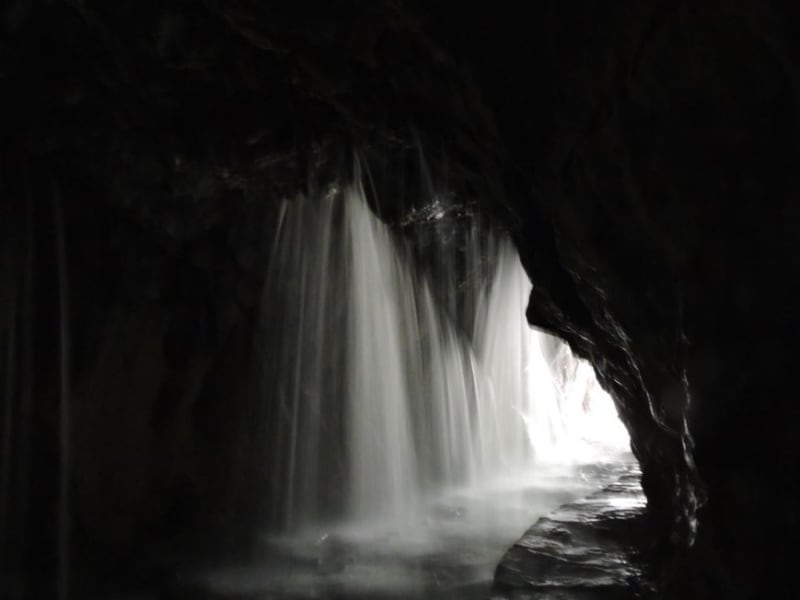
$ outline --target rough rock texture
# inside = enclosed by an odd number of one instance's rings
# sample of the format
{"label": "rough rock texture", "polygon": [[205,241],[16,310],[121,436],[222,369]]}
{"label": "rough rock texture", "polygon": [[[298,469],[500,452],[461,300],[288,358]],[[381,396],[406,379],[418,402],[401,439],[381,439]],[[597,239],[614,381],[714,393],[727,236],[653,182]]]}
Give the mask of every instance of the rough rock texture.
{"label": "rough rock texture", "polygon": [[538,521],[506,552],[495,571],[492,600],[534,600],[542,598],[557,598],[562,600],[643,600],[653,597],[645,541],[647,537],[644,515],[646,503],[641,491],[639,470],[637,465],[618,465],[619,477],[617,481],[588,497],[566,505]]}
{"label": "rough rock texture", "polygon": [[[529,322],[564,337],[580,355],[589,358],[616,399],[642,467],[655,541],[665,557],[665,590],[700,598],[753,598],[784,591],[784,571],[799,528],[794,491],[798,482],[793,363],[797,324],[792,288],[798,274],[798,34],[798,10],[775,1],[668,2],[647,0],[595,3],[578,0],[474,8],[423,2],[274,3],[244,0],[100,2],[15,0],[0,9],[0,152],[2,156],[1,358],[19,378],[7,378],[3,446],[13,501],[3,494],[3,517],[13,521],[3,557],[22,539],[44,563],[54,558],[32,549],[41,543],[52,548],[55,485],[28,486],[29,476],[55,482],[58,469],[57,338],[59,334],[55,207],[63,206],[69,280],[73,397],[74,529],[98,555],[115,554],[222,519],[231,493],[244,506],[253,474],[247,424],[252,418],[253,334],[276,200],[352,170],[352,149],[360,150],[385,219],[398,221],[422,190],[448,190],[466,202],[478,201],[512,230],[534,285]],[[420,146],[432,177],[418,168]]]}

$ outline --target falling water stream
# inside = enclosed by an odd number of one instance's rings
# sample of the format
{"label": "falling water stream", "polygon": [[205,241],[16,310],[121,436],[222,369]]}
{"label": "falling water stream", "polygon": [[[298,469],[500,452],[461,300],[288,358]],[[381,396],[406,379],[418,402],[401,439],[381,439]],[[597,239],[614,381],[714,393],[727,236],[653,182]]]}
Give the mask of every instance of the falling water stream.
{"label": "falling water stream", "polygon": [[[627,434],[610,399],[597,384],[592,367],[574,358],[564,343],[528,327],[524,312],[531,286],[508,236],[489,229],[469,238],[461,262],[447,260],[435,271],[418,267],[411,244],[373,215],[358,184],[283,202],[265,291],[262,333],[272,344],[264,364],[270,402],[277,405],[264,467],[272,491],[261,554],[254,564],[205,572],[197,581],[221,595],[274,598],[486,598],[493,569],[506,547],[541,515],[612,480],[620,463],[630,460]],[[492,267],[490,277],[474,276],[486,270],[477,261],[489,253]],[[482,240],[483,248],[471,248],[469,240]]]}

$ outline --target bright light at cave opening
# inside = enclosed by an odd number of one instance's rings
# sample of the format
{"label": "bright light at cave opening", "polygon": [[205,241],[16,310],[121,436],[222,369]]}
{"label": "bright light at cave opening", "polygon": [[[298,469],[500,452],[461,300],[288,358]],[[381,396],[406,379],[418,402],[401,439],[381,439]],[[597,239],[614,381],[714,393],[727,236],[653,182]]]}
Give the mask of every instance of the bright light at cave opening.
{"label": "bright light at cave opening", "polygon": [[[528,409],[524,415],[530,441],[536,447],[538,460],[548,462],[588,462],[600,460],[611,460],[623,453],[630,451],[630,440],[628,432],[619,417],[613,399],[600,385],[591,364],[573,356],[568,346],[561,340],[537,331],[532,331],[528,341],[526,373],[527,377]],[[550,443],[541,443],[544,437]]]}
{"label": "bright light at cave opening", "polygon": [[[491,327],[490,337],[480,343],[482,360],[492,381],[496,397],[510,399],[524,421],[529,443],[533,449],[536,461],[550,463],[575,463],[618,460],[622,454],[630,452],[629,434],[620,420],[612,398],[600,385],[591,364],[574,356],[566,343],[555,337],[529,327],[524,315],[532,287],[510,240],[500,244],[496,274],[489,297],[487,317]],[[510,386],[510,364],[519,363],[524,371],[519,386]]]}
{"label": "bright light at cave opening", "polygon": [[[574,366],[571,380],[567,381],[563,391],[564,400],[562,404],[565,420],[565,438],[564,443],[568,445],[568,452],[577,458],[586,460],[599,455],[629,451],[630,441],[628,432],[620,420],[612,398],[600,385],[597,380],[592,366],[587,362],[570,356]],[[562,352],[571,353],[565,345]]]}

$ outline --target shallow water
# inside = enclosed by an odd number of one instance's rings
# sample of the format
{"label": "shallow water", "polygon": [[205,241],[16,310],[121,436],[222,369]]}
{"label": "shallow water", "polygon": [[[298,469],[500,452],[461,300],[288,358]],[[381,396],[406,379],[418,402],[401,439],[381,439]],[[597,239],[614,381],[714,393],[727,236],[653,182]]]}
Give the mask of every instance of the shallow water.
{"label": "shallow water", "polygon": [[260,556],[247,564],[221,566],[189,576],[185,581],[187,588],[198,591],[198,597],[264,599],[405,599],[488,599],[495,567],[506,550],[540,517],[564,504],[585,496],[615,480],[633,458],[620,454],[611,462],[575,465],[539,465],[532,474],[499,479],[476,489],[453,489],[426,499],[415,516],[401,523],[374,522],[342,523],[286,538],[273,537],[265,538]]}

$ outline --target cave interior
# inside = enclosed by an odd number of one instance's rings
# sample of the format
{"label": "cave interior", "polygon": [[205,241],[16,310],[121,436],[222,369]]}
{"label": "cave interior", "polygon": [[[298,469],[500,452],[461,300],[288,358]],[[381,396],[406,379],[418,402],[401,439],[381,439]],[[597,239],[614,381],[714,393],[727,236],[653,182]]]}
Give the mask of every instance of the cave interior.
{"label": "cave interior", "polygon": [[262,357],[282,350],[264,331],[264,296],[283,202],[350,183],[358,171],[370,210],[395,234],[411,241],[422,269],[431,267],[418,229],[408,225],[438,193],[452,209],[442,228],[458,232],[465,215],[477,215],[506,232],[533,287],[524,315],[529,325],[564,341],[575,356],[590,363],[627,429],[647,502],[644,524],[658,598],[793,598],[799,522],[794,361],[798,318],[792,289],[799,273],[800,17],[797,7],[771,0],[685,2],[552,0],[492,6],[398,0],[287,3],[250,0],[12,0],[0,9],[0,353],[3,399],[0,433],[0,583],[13,599],[56,597],[65,567],[100,578],[157,581],[175,576],[146,566],[147,554],[213,546],[233,555],[248,554],[269,487],[259,476],[257,421],[266,401],[260,392]]}

